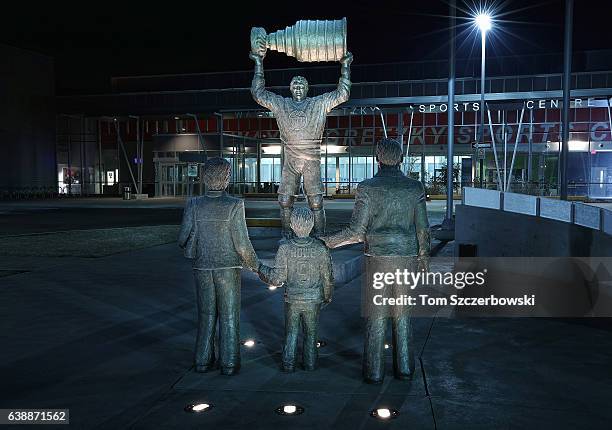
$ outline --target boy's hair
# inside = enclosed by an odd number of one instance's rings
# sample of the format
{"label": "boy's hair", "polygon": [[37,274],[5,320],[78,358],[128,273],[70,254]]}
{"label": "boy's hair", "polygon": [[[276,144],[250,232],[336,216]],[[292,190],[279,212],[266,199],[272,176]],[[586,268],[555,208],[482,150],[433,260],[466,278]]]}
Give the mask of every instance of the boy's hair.
{"label": "boy's hair", "polygon": [[290,221],[290,225],[292,229],[298,237],[308,237],[313,227],[314,223],[314,217],[312,212],[309,208],[300,206],[293,209]]}
{"label": "boy's hair", "polygon": [[231,173],[231,165],[226,159],[215,157],[207,160],[204,165],[203,174],[203,180],[208,189],[218,191],[226,189],[229,184],[229,181]]}
{"label": "boy's hair", "polygon": [[384,165],[391,166],[397,166],[402,162],[403,156],[402,148],[399,142],[396,140],[388,138],[382,138],[378,143],[376,149],[376,157],[378,161]]}

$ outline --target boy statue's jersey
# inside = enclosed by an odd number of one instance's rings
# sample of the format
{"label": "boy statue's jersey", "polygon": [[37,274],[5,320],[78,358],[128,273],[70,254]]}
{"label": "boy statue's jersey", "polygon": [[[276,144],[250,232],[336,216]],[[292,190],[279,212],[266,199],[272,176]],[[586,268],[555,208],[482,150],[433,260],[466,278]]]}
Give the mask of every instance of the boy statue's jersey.
{"label": "boy statue's jersey", "polygon": [[329,251],[321,241],[311,238],[292,239],[281,244],[276,255],[274,268],[264,268],[266,276],[275,284],[285,283],[285,298],[287,302],[300,301],[311,301],[320,302],[330,296],[333,284],[331,259]]}

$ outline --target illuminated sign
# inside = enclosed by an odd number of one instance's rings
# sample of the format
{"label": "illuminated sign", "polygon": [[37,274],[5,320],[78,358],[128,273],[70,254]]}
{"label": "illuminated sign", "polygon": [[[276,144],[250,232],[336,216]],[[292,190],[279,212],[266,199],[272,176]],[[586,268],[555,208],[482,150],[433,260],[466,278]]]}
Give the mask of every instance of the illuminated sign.
{"label": "illuminated sign", "polygon": [[198,165],[195,163],[190,163],[189,165],[188,163],[188,167],[187,174],[188,172],[188,177],[198,177]]}
{"label": "illuminated sign", "polygon": [[[536,99],[535,100],[517,101],[512,103],[517,105],[516,109],[520,109],[524,102],[524,107],[529,110],[538,109],[561,109],[563,104],[561,99]],[[580,98],[576,98],[570,101],[570,108],[582,108],[607,107],[609,102],[607,99],[600,99],[590,98],[584,99]],[[423,104],[413,105],[412,108],[421,113],[443,113],[448,111],[448,104],[444,103],[434,103],[432,104]],[[478,112],[480,109],[480,102],[465,102],[453,104],[455,112]],[[486,101],[489,105],[508,103],[510,101]],[[495,109],[489,106],[491,110]]]}
{"label": "illuminated sign", "polygon": [[115,181],[115,172],[113,171],[108,171],[106,172],[107,180],[107,185],[114,185]]}

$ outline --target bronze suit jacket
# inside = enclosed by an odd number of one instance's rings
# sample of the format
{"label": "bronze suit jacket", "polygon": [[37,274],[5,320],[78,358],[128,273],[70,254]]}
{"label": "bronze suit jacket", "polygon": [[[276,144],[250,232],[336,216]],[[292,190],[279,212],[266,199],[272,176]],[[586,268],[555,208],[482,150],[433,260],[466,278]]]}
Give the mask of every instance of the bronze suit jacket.
{"label": "bronze suit jacket", "polygon": [[424,188],[421,182],[407,177],[397,168],[383,166],[373,178],[361,182],[357,189],[354,209],[349,227],[325,238],[329,247],[335,247],[365,241],[365,254],[372,256],[428,256],[430,251],[430,236],[426,208]]}
{"label": "bronze suit jacket", "polygon": [[238,268],[245,266],[253,270],[257,269],[259,262],[248,236],[243,200],[230,196],[224,191],[209,191],[203,196],[193,198],[188,201],[185,208],[178,241],[180,247],[184,249],[184,256],[193,260],[193,268],[197,270],[208,270],[226,268]]}

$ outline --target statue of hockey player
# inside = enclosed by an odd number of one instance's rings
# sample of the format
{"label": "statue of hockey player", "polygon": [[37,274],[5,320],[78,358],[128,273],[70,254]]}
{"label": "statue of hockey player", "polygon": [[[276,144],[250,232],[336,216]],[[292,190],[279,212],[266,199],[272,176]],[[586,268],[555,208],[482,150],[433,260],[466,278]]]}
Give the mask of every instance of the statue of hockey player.
{"label": "statue of hockey player", "polygon": [[293,77],[290,84],[291,97],[286,98],[265,89],[263,62],[266,52],[266,40],[261,38],[257,49],[249,54],[255,63],[255,70],[251,90],[252,96],[257,103],[271,111],[276,118],[284,151],[284,158],[281,181],[278,191],[278,199],[281,211],[281,220],[284,236],[288,237],[291,233],[289,224],[294,201],[300,190],[300,182],[303,177],[303,185],[308,204],[314,215],[314,235],[323,235],[325,228],[325,213],[323,207],[323,185],[321,179],[320,147],[327,114],[335,107],[348,100],[350,93],[350,65],[353,58],[351,53],[347,52],[341,60],[341,76],[336,90],[314,97],[307,97],[308,83],[306,79],[300,76]]}

